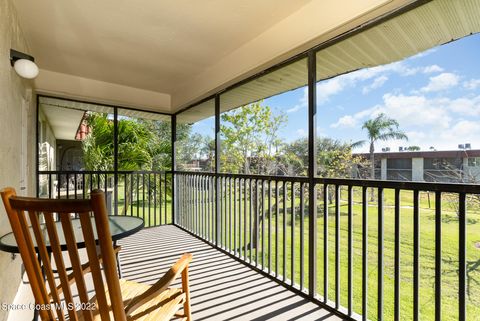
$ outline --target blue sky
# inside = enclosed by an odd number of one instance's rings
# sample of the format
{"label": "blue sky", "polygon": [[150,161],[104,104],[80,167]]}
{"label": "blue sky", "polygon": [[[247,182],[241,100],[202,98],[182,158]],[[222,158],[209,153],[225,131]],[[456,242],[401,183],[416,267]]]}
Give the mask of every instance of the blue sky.
{"label": "blue sky", "polygon": [[[473,148],[480,148],[480,65],[478,58],[480,51],[480,35],[473,35],[451,43],[431,49],[399,62],[361,70],[319,82],[317,86],[317,104],[318,108],[317,135],[335,138],[346,142],[366,139],[366,134],[361,128],[363,122],[383,112],[398,121],[402,130],[408,135],[409,141],[398,141],[380,142],[375,147],[378,152],[383,147],[390,147],[392,151],[397,151],[399,146],[418,145],[423,150],[428,150],[432,146],[439,150],[456,150],[458,144],[471,143]],[[263,104],[271,106],[274,111],[284,113],[288,116],[288,123],[281,129],[280,136],[288,142],[307,135],[307,123],[306,88],[300,88],[266,99]],[[194,130],[213,136],[213,118],[194,125]],[[368,146],[355,150],[359,152],[367,151]]]}

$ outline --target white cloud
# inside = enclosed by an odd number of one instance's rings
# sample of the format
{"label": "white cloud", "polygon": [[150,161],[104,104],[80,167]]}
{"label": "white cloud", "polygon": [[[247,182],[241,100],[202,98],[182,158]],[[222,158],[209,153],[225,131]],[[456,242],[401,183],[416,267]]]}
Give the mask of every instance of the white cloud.
{"label": "white cloud", "polygon": [[441,103],[441,100],[437,99],[428,99],[424,96],[411,95],[413,96],[387,94],[383,96],[384,104],[380,109],[380,111],[397,120],[402,126],[410,125],[414,125],[436,127],[444,128],[448,126],[451,120],[446,106]]}
{"label": "white cloud", "polygon": [[363,87],[362,92],[364,94],[366,94],[371,91],[375,89],[377,89],[383,86],[388,79],[388,77],[383,75],[381,76],[374,79],[374,80],[370,85],[366,86]]}
{"label": "white cloud", "polygon": [[[331,79],[317,83],[317,104],[320,105],[328,101],[330,97],[340,93],[340,92],[349,87],[354,87],[357,83],[361,81],[365,81],[376,77],[383,73],[394,70],[399,70],[404,67],[399,67],[401,64],[401,62],[396,62],[396,63],[358,70],[347,74],[341,75]],[[377,78],[381,78],[381,76]]]}
{"label": "white cloud", "polygon": [[374,106],[351,115],[342,116],[338,121],[330,125],[331,128],[342,128],[354,127],[369,118],[375,118],[379,113],[384,113],[388,116],[395,119],[399,122],[401,127],[410,126],[429,126],[432,128],[444,128],[448,127],[451,121],[449,110],[451,101],[447,101],[440,99],[428,99],[424,96],[420,96],[414,95],[410,96],[402,95],[385,94],[383,97],[383,104]]}
{"label": "white cloud", "polygon": [[419,53],[415,55],[407,59],[410,60],[411,60],[424,57],[429,55],[437,51],[437,48],[433,48]]}
{"label": "white cloud", "polygon": [[451,73],[443,73],[441,74],[430,78],[428,85],[422,88],[421,89],[422,92],[431,92],[440,91],[448,89],[457,85],[459,81],[459,76],[455,74]]}
{"label": "white cloud", "polygon": [[[396,141],[380,142],[374,147],[378,150],[384,147],[390,147],[392,151],[397,150],[399,146],[411,146],[416,145],[425,150],[432,146],[439,150],[456,150],[458,144],[478,142],[480,137],[480,127],[478,123],[480,115],[480,95],[473,97],[465,97],[457,99],[452,99],[447,97],[439,98],[429,98],[423,95],[385,94],[382,103],[353,114],[342,116],[334,123],[329,126],[333,128],[359,128],[364,121],[375,117],[380,113],[384,113],[389,117],[396,119],[399,123],[401,129],[405,130],[409,141]],[[357,152],[369,151],[362,147]],[[480,146],[472,146],[478,149]]]}
{"label": "white cloud", "polygon": [[299,104],[295,105],[295,106],[291,108],[286,111],[287,113],[291,113],[296,112],[305,107],[306,106],[303,106]]}
{"label": "white cloud", "polygon": [[431,137],[432,144],[435,148],[439,149],[448,150],[453,150],[457,149],[458,144],[471,143],[473,148],[479,148],[480,146],[475,146],[475,142],[479,142],[478,141],[480,134],[480,128],[478,125],[478,121],[460,120],[454,124],[447,130],[441,132],[435,137]]}
{"label": "white cloud", "polygon": [[317,86],[317,104],[322,104],[328,101],[329,97],[334,95],[340,92],[346,87],[347,83],[348,82],[344,81],[348,79],[344,76],[338,76],[338,77],[318,83]]}
{"label": "white cloud", "polygon": [[304,88],[302,97],[299,99],[299,103],[285,112],[289,113],[293,113],[298,111],[308,106],[308,87],[305,88]]}
{"label": "white cloud", "polygon": [[413,141],[417,141],[425,139],[427,136],[425,132],[421,131],[417,131],[411,130],[413,131],[408,131],[405,133],[409,139],[409,140]]}
{"label": "white cloud", "polygon": [[480,88],[480,79],[472,79],[468,81],[465,81],[463,84],[463,85],[466,89],[473,90]]}
{"label": "white cloud", "polygon": [[[463,119],[466,117],[476,117],[480,116],[480,95],[475,97],[466,97],[455,99],[445,98],[438,98],[430,99],[422,95],[414,95],[410,96],[386,94],[383,98],[385,103],[377,109],[375,113],[383,112],[400,122],[400,125],[407,126],[411,125],[424,127],[427,126],[429,130],[434,129],[440,129],[448,135],[452,133],[450,130],[445,130],[455,124],[454,120],[459,118]],[[477,127],[480,129],[477,122]]]}
{"label": "white cloud", "polygon": [[423,73],[431,73],[440,72],[444,71],[444,69],[437,65],[431,65],[429,66],[423,67],[422,70]]}
{"label": "white cloud", "polygon": [[475,96],[477,97],[467,98],[465,97],[452,100],[448,100],[449,109],[454,112],[462,115],[471,116],[480,116],[480,96]]}
{"label": "white cloud", "polygon": [[409,67],[406,63],[402,62],[396,62],[386,66],[390,66],[384,70],[394,72],[402,76],[412,76],[417,74],[420,73],[428,74],[429,73],[441,72],[445,69],[435,64],[422,67]]}
{"label": "white cloud", "polygon": [[368,117],[373,117],[377,116],[380,112],[380,107],[378,106],[374,106],[374,107],[363,110],[352,115],[346,115],[339,118],[337,122],[330,125],[331,128],[350,128],[354,127],[358,125],[360,120],[364,119]]}
{"label": "white cloud", "polygon": [[453,127],[452,125],[451,131],[455,133],[456,137],[457,136],[467,137],[473,134],[479,135],[478,134],[480,133],[480,129],[477,122],[475,121],[464,120],[457,122]]}
{"label": "white cloud", "polygon": [[356,123],[357,125],[357,120],[356,118],[351,116],[352,115],[346,115],[342,117],[335,123],[330,125],[331,128],[346,127],[355,127]]}
{"label": "white cloud", "polygon": [[[421,67],[411,67],[403,61],[388,64],[362,69],[338,76],[331,79],[319,82],[317,86],[317,104],[321,105],[329,100],[330,97],[338,94],[348,87],[354,87],[359,82],[366,81],[375,78],[375,79],[371,85],[363,87],[362,91],[364,94],[374,89],[381,87],[388,79],[387,74],[391,73],[395,73],[401,76],[412,76],[419,73],[432,73],[444,71],[439,65],[432,65]],[[372,87],[372,85],[376,86],[378,87]]]}
{"label": "white cloud", "polygon": [[404,73],[408,69],[400,61],[386,65],[378,66],[359,70],[324,81],[320,82],[317,86],[317,104],[320,105],[328,101],[331,96],[338,94],[348,87],[354,87],[359,82],[368,80],[376,77],[378,78],[382,78],[381,74],[393,71],[399,73]]}

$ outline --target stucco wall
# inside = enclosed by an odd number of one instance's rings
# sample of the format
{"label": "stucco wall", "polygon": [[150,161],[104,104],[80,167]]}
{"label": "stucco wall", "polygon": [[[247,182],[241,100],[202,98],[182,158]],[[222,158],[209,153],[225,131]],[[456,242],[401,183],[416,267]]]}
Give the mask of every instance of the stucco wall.
{"label": "stucco wall", "polygon": [[[30,53],[22,33],[17,16],[14,9],[12,0],[1,0],[0,5],[0,188],[7,186],[13,186],[21,193],[32,195],[34,191],[33,179],[34,175],[35,116],[35,100],[32,96],[32,88],[31,81],[21,80],[10,65],[9,58],[11,48]],[[20,257],[12,260],[10,254],[0,252],[0,303],[11,303],[16,295],[20,280]],[[2,204],[0,210],[0,236],[11,230]],[[0,309],[0,321],[6,320],[8,312]],[[22,148],[26,153],[26,163],[22,163]],[[25,131],[22,131],[22,119],[26,119]],[[22,171],[25,177],[30,178],[26,182],[22,182]],[[26,115],[22,117],[22,108],[25,108]],[[26,187],[22,191],[21,187]]]}

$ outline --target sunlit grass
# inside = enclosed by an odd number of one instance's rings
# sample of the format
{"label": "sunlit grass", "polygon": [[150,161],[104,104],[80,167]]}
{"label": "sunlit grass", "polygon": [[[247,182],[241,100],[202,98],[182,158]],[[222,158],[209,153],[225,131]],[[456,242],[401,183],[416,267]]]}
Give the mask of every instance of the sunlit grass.
{"label": "sunlit grass", "polygon": [[[298,286],[300,282],[301,263],[300,259],[301,221],[299,196],[297,191],[295,201],[294,242],[292,242],[292,215],[290,193],[287,197],[286,220],[284,230],[283,201],[281,193],[279,199],[279,217],[276,216],[275,197],[271,201],[272,214],[268,215],[268,205],[265,209],[265,221],[259,213],[257,246],[250,242],[250,237],[254,238],[255,216],[250,217],[250,203],[245,212],[244,199],[238,196],[236,205],[228,198],[222,199],[220,246],[235,250],[249,261],[251,252],[253,261],[258,257],[257,264],[268,271],[268,258],[270,253],[270,271],[273,275],[277,270],[281,279],[284,275],[289,284],[292,279],[292,243],[294,256],[294,283]],[[459,227],[455,204],[458,200],[450,195],[443,194],[442,201],[442,315],[444,320],[458,319],[458,243]],[[433,320],[435,313],[434,288],[435,270],[435,198],[433,193],[421,192],[420,197],[420,265],[419,272],[420,288],[419,299],[421,320]],[[400,195],[400,311],[402,320],[413,320],[413,191],[402,191]],[[395,243],[394,190],[384,190],[384,246],[383,251],[384,263],[383,267],[384,277],[384,320],[393,319],[394,307],[394,247]],[[480,266],[480,252],[474,244],[480,240],[479,209],[470,203],[467,215],[467,253],[468,283],[467,311],[469,316],[474,317],[480,313],[480,273],[477,266]],[[361,189],[355,188],[353,194],[352,221],[353,311],[362,315],[362,220]],[[368,319],[377,320],[378,235],[378,205],[375,199],[368,207]],[[339,229],[340,267],[340,305],[347,306],[348,300],[348,226],[347,194],[343,188],[341,192]],[[335,300],[335,199],[328,206],[328,300]],[[324,226],[323,205],[320,198],[317,207],[317,256],[317,293],[324,297]],[[308,235],[309,231],[308,202],[305,202],[303,219],[304,287],[308,289]],[[183,225],[192,230],[203,228],[202,222],[207,222],[208,215],[213,222],[213,203],[210,212],[197,212],[202,215],[192,224],[186,221]],[[286,254],[285,267],[283,262],[285,246]],[[270,252],[268,228],[270,224]],[[188,208],[184,208],[184,213],[190,213]],[[246,238],[244,227],[247,223]],[[279,247],[276,249],[277,235]],[[190,210],[195,208],[192,202]],[[254,248],[249,250],[250,243]],[[233,246],[236,238],[237,246]]]}

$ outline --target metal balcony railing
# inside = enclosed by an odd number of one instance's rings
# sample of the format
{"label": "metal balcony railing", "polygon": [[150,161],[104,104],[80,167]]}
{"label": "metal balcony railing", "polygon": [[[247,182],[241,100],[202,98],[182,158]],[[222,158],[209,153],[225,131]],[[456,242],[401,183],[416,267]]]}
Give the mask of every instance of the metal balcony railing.
{"label": "metal balcony railing", "polygon": [[[106,189],[111,214],[143,217],[146,226],[155,226],[173,223],[293,291],[343,316],[365,320],[400,320],[406,318],[418,320],[435,315],[435,319],[448,319],[450,315],[455,315],[455,319],[466,320],[467,310],[476,311],[467,295],[470,284],[467,265],[476,260],[475,253],[467,252],[467,223],[473,214],[480,214],[474,209],[480,202],[480,185],[440,183],[297,177],[187,172],[123,171],[99,172],[39,171],[39,196],[61,198],[88,197],[89,192],[97,188]],[[445,292],[456,292],[454,309],[444,308],[453,301],[441,298]],[[431,299],[432,304],[421,304]]]}
{"label": "metal balcony railing", "polygon": [[[315,178],[314,198],[310,197],[309,179],[304,177],[276,177],[270,176],[176,172],[176,201],[175,220],[176,224],[295,291],[352,318],[366,320],[402,320],[401,316],[418,320],[430,311],[429,317],[446,318],[452,312],[442,308],[442,287],[445,269],[453,267],[458,271],[451,286],[458,289],[458,308],[453,313],[461,320],[466,320],[467,302],[467,276],[466,231],[467,199],[477,200],[480,189],[478,185],[426,183],[344,179]],[[446,266],[442,245],[442,227],[446,218],[442,210],[454,205],[458,223],[454,232],[458,238],[456,258]],[[431,278],[433,293],[429,310],[421,311],[420,303],[425,289],[421,280]],[[410,271],[411,295],[406,300],[400,291],[406,271]],[[430,242],[433,249],[430,253],[420,253],[421,245]],[[411,221],[412,231],[405,233],[402,222]],[[314,199],[314,217],[308,215],[309,202]],[[432,216],[432,226],[422,226],[420,222]],[[433,240],[424,233],[424,228],[433,230]],[[413,257],[407,262],[402,262],[401,257]]]}
{"label": "metal balcony railing", "polygon": [[45,171],[38,171],[38,191],[39,197],[56,198],[83,198],[88,197],[89,193],[95,189],[102,189],[106,192],[107,209],[110,215],[127,215],[140,217],[144,219],[146,227],[158,226],[172,223],[171,206],[171,172],[158,171]]}

